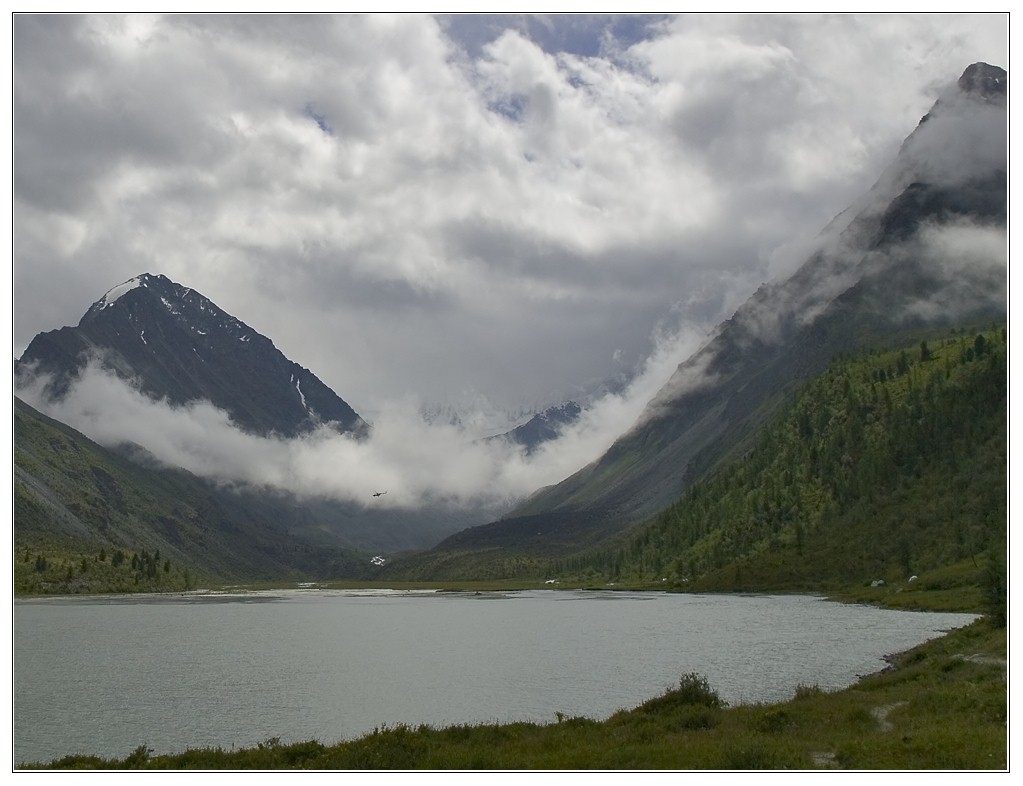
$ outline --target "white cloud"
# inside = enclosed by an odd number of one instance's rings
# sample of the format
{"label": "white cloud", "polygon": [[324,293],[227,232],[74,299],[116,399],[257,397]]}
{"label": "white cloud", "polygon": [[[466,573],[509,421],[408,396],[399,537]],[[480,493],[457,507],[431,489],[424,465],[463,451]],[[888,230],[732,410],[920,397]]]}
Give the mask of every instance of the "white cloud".
{"label": "white cloud", "polygon": [[477,427],[426,422],[421,415],[422,402],[413,398],[385,401],[375,418],[369,439],[359,440],[324,427],[297,439],[263,438],[243,432],[232,423],[227,413],[202,400],[179,406],[152,399],[92,360],[62,400],[51,401],[44,391],[46,377],[24,376],[15,392],[29,404],[110,448],[127,442],[142,445],[158,461],[225,484],[273,488],[309,498],[327,498],[366,504],[372,491],[387,491],[386,496],[373,500],[376,507],[413,508],[441,504],[484,511],[505,509],[542,485],[558,482],[605,451],[633,422],[673,368],[697,346],[695,332],[664,332],[643,370],[624,391],[602,395],[557,439],[528,457],[522,447],[503,440],[485,440]]}
{"label": "white cloud", "polygon": [[145,270],[193,287],[273,340],[288,356],[311,369],[361,413],[408,396],[441,402],[469,389],[510,411],[553,402],[621,370],[640,368],[653,348],[652,330],[681,303],[684,319],[709,330],[776,271],[792,269],[802,243],[869,186],[943,87],[976,59],[1006,65],[1005,18],[998,15],[682,16],[649,26],[643,39],[611,40],[612,22],[492,20],[472,42],[459,40],[459,25],[411,15],[130,17],[18,16],[13,24],[14,352],[19,355],[35,333],[76,322],[91,302],[112,286]]}

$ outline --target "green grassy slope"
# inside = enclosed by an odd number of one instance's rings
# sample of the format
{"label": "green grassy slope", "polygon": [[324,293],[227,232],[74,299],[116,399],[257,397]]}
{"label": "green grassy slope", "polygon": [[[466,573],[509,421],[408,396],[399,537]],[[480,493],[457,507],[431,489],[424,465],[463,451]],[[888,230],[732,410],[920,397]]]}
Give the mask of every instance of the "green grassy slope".
{"label": "green grassy slope", "polygon": [[311,545],[292,536],[282,525],[272,503],[219,489],[183,471],[147,468],[96,444],[65,425],[45,417],[15,397],[13,504],[14,588],[17,593],[166,590],[181,589],[212,581],[346,577],[365,572],[368,559],[347,550]]}

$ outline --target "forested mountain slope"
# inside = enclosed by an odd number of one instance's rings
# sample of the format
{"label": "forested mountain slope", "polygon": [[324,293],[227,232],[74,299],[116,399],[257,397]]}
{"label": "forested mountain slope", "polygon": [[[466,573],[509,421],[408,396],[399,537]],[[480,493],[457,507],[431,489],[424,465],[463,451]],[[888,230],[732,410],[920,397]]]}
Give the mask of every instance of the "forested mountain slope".
{"label": "forested mountain slope", "polygon": [[592,547],[549,549],[549,538],[524,538],[517,547],[492,524],[490,545],[468,539],[461,547],[456,536],[434,550],[393,563],[389,576],[476,579],[529,576],[537,580],[555,579],[567,585],[603,586],[610,582],[655,583],[666,588],[693,588],[821,591],[884,580],[903,581],[917,573],[965,566],[964,581],[977,583],[983,570],[1005,558],[1007,517],[1007,332],[1003,326],[919,333],[900,344],[841,358],[780,405],[779,414],[749,439],[749,447],[739,455],[724,457],[672,504],[650,519]]}
{"label": "forested mountain slope", "polygon": [[609,578],[666,579],[670,584],[738,589],[818,589],[875,581],[907,581],[911,575],[961,564],[979,569],[1004,559],[1007,542],[1007,334],[1004,328],[932,336],[896,350],[870,352],[839,360],[813,381],[758,438],[752,450],[691,487],[678,501],[648,523],[603,547],[553,565],[553,572]]}

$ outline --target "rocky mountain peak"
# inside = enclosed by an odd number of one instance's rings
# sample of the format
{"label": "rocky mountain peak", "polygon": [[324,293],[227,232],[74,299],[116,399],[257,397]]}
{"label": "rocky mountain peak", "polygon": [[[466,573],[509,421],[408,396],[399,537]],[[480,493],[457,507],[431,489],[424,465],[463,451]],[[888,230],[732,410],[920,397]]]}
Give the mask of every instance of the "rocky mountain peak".
{"label": "rocky mountain peak", "polygon": [[53,398],[65,397],[90,361],[102,363],[103,368],[135,383],[147,395],[177,405],[203,399],[226,411],[236,424],[252,434],[294,436],[326,423],[341,431],[364,432],[368,426],[356,412],[310,371],[285,357],[269,339],[228,313],[200,293],[160,275],[143,273],[110,289],[90,307],[75,328],[67,327],[37,335],[18,363],[19,374],[44,373],[50,380],[46,392]]}
{"label": "rocky mountain peak", "polygon": [[986,99],[1004,98],[1007,94],[1008,80],[1007,72],[1002,68],[982,62],[978,62],[968,66],[956,84],[962,92]]}
{"label": "rocky mountain peak", "polygon": [[90,307],[79,323],[80,326],[121,316],[136,326],[157,318],[168,318],[184,326],[197,337],[208,335],[211,330],[228,331],[241,341],[269,340],[223,310],[196,290],[177,284],[165,276],[143,273],[112,288]]}

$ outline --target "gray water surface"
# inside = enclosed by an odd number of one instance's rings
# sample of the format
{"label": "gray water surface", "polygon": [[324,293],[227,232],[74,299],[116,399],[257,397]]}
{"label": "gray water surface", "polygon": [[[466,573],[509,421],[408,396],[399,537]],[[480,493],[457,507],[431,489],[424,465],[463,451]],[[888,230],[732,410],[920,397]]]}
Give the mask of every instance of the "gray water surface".
{"label": "gray water surface", "polygon": [[553,722],[556,713],[600,719],[665,692],[683,673],[698,672],[729,704],[786,701],[800,683],[836,690],[886,666],[882,656],[909,648],[976,619],[975,615],[902,612],[838,604],[807,596],[751,596],[618,592],[534,591],[472,594],[423,592],[288,590],[228,595],[81,597],[16,600],[13,609],[13,763],[48,761],[74,752],[123,757],[142,744],[164,754],[197,747],[249,747],[275,736],[288,743],[316,738],[327,745],[397,723],[443,725],[516,721]]}

